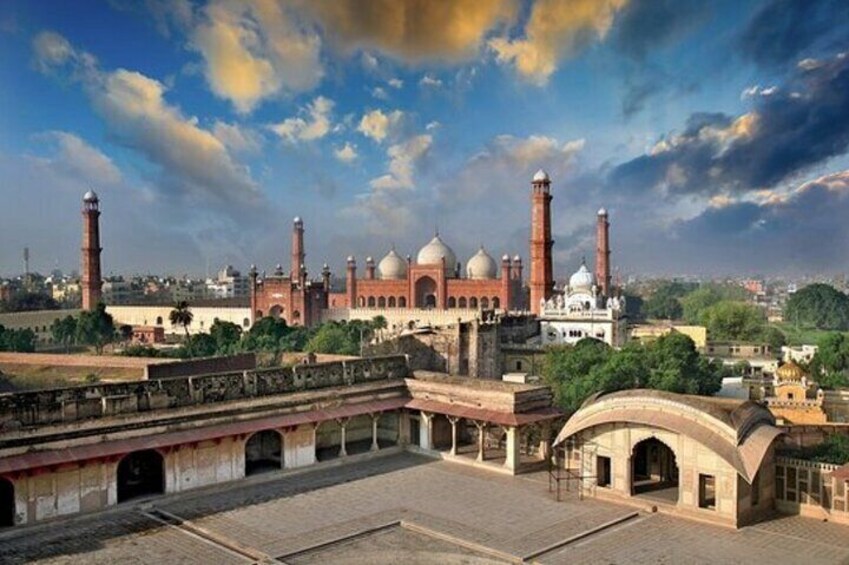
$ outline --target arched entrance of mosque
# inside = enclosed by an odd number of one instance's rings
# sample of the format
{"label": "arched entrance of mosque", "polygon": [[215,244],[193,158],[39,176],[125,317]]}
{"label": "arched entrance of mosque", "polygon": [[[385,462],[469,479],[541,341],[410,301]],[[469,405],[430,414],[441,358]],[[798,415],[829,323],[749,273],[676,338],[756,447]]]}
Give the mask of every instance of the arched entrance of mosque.
{"label": "arched entrance of mosque", "polygon": [[164,493],[164,458],[157,450],[143,450],[127,454],[119,463],[117,473],[117,495],[119,503],[138,497]]}
{"label": "arched entrance of mosque", "polygon": [[282,438],[280,433],[274,430],[265,430],[253,434],[248,440],[245,445],[245,475],[247,476],[268,471],[279,470],[282,466]]}
{"label": "arched entrance of mosque", "polygon": [[426,276],[417,280],[415,284],[416,308],[436,308],[437,283],[433,278]]}
{"label": "arched entrance of mosque", "polygon": [[651,437],[637,443],[632,450],[631,465],[631,492],[633,496],[650,493],[655,497],[659,497],[671,503],[678,503],[678,495],[679,473],[675,454],[669,446],[655,437]]}
{"label": "arched entrance of mosque", "polygon": [[284,310],[282,306],[278,305],[274,305],[269,311],[269,316],[275,319],[279,319],[282,315]]}
{"label": "arched entrance of mosque", "polygon": [[9,527],[14,525],[15,511],[15,505],[14,484],[9,480],[4,478],[0,478],[0,528],[5,527]]}

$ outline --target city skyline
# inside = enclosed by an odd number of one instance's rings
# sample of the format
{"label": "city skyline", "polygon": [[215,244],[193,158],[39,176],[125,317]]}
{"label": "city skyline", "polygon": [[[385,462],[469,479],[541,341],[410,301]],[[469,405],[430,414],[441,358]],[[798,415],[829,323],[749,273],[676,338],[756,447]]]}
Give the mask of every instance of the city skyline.
{"label": "city skyline", "polygon": [[0,100],[12,111],[0,119],[0,173],[6,182],[0,273],[19,273],[22,248],[30,247],[33,271],[79,269],[81,194],[92,188],[102,197],[103,273],[161,272],[198,274],[231,263],[244,270],[251,262],[268,271],[287,258],[292,216],[305,218],[307,266],[314,277],[324,261],[340,277],[347,255],[382,257],[393,244],[401,254],[415,253],[438,227],[464,264],[482,242],[492,255],[528,253],[530,177],[540,166],[551,173],[555,272],[560,277],[577,269],[582,256],[593,257],[595,211],[602,206],[610,211],[613,261],[625,274],[831,274],[845,271],[849,180],[849,8],[841,2],[721,2],[709,7],[697,2],[513,2],[507,0],[425,8],[398,1],[359,13],[354,2],[213,3],[157,2],[42,6],[11,2],[0,8]]}

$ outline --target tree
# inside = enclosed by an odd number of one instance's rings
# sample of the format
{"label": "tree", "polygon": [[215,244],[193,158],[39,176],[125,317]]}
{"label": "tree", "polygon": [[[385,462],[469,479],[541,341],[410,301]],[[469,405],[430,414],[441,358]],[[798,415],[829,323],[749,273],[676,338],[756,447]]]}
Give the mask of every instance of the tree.
{"label": "tree", "polygon": [[217,353],[222,354],[227,354],[232,352],[239,342],[241,336],[242,330],[240,326],[231,322],[216,320],[210,328],[209,334],[215,343]]}
{"label": "tree", "polygon": [[359,342],[351,339],[350,333],[339,324],[328,323],[322,325],[311,339],[307,342],[306,350],[314,353],[319,353],[349,355],[359,355]]}
{"label": "tree", "polygon": [[191,324],[193,320],[193,314],[190,309],[189,305],[187,301],[179,301],[169,314],[169,320],[172,325],[177,326],[183,326],[187,340],[189,335],[188,328]]}
{"label": "tree", "polygon": [[217,350],[217,344],[215,339],[208,333],[201,332],[189,336],[186,341],[185,351],[186,357],[207,357],[215,355]]}
{"label": "tree", "polygon": [[46,294],[31,292],[23,292],[15,294],[3,305],[5,311],[10,312],[45,310],[54,310],[59,309],[59,305],[53,298]]}
{"label": "tree", "polygon": [[27,328],[23,329],[7,329],[0,324],[0,351],[25,352],[35,352],[36,337],[35,333],[31,330]]}
{"label": "tree", "polygon": [[784,320],[803,327],[830,330],[849,331],[849,296],[837,290],[829,285],[817,283],[802,288],[789,298],[784,309]]}
{"label": "tree", "polygon": [[63,318],[59,318],[55,319],[51,326],[51,332],[54,342],[62,344],[65,350],[69,354],[71,345],[75,342],[77,329],[77,320],[70,315]]}
{"label": "tree", "polygon": [[821,337],[818,343],[818,349],[811,362],[809,368],[814,378],[822,388],[831,389],[849,387],[849,339],[845,334],[838,332],[830,332]]}
{"label": "tree", "polygon": [[761,341],[765,337],[766,319],[762,310],[755,306],[739,302],[723,300],[703,310],[701,314],[701,322],[707,329],[712,340],[745,341]]}
{"label": "tree", "polygon": [[95,347],[97,354],[101,354],[105,345],[112,342],[115,338],[116,333],[113,319],[111,315],[106,312],[106,306],[101,301],[94,310],[80,312],[77,324],[76,338],[78,342]]}
{"label": "tree", "polygon": [[823,442],[818,445],[811,448],[805,449],[801,455],[804,459],[836,465],[843,465],[849,462],[849,437],[836,433],[832,433]]}
{"label": "tree", "polygon": [[669,282],[659,286],[643,304],[643,314],[649,318],[677,320],[681,318],[683,312],[680,299],[692,289],[693,285],[676,282]]}
{"label": "tree", "polygon": [[132,326],[127,324],[122,324],[118,330],[122,340],[128,343],[132,339],[133,335],[133,330]]}

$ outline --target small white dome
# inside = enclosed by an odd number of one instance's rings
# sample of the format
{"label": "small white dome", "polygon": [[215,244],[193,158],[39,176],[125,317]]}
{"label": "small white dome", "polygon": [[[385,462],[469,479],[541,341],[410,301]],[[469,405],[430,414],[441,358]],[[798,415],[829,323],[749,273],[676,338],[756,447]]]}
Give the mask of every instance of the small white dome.
{"label": "small white dome", "polygon": [[551,180],[547,172],[540,168],[533,176],[533,182],[546,182]]}
{"label": "small white dome", "polygon": [[521,262],[521,258],[518,254],[514,256],[513,261],[516,262]]}
{"label": "small white dome", "polygon": [[468,279],[480,280],[485,279],[494,279],[497,275],[497,266],[493,258],[481,247],[478,252],[468,261],[466,269]]}
{"label": "small white dome", "polygon": [[97,194],[92,190],[89,190],[84,194],[83,201],[86,202],[90,203],[94,203],[99,201]]}
{"label": "small white dome", "polygon": [[510,258],[508,254],[504,254],[502,257],[502,261],[510,261]]}
{"label": "small white dome", "polygon": [[347,258],[347,262],[349,262],[350,263],[355,261],[355,260],[354,256],[350,255]]}
{"label": "small white dome", "polygon": [[369,256],[366,258],[366,262],[369,263],[373,263],[374,261],[373,257]]}
{"label": "small white dome", "polygon": [[607,216],[608,214],[606,209],[602,207],[598,211],[598,215],[601,216]]}
{"label": "small white dome", "polygon": [[390,280],[405,279],[407,274],[407,262],[397,254],[393,248],[380,262],[378,266],[380,274],[380,278],[384,280]]}
{"label": "small white dome", "polygon": [[300,216],[296,216],[293,221],[295,224],[299,224],[302,223],[302,220]]}
{"label": "small white dome", "polygon": [[446,272],[453,275],[457,261],[455,253],[448,245],[443,242],[437,233],[429,243],[420,249],[417,256],[416,263],[420,265],[439,265],[444,257]]}
{"label": "small white dome", "polygon": [[587,269],[586,265],[583,261],[578,271],[573,274],[570,278],[569,285],[572,290],[583,290],[590,291],[595,284],[594,275]]}

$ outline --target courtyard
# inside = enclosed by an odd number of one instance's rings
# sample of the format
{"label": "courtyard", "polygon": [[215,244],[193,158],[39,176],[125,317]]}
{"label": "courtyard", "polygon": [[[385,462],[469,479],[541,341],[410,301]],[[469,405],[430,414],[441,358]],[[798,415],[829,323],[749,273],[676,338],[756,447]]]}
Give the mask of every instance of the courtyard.
{"label": "courtyard", "polygon": [[788,563],[849,563],[849,527],[797,517],[781,517],[739,530],[712,526],[591,499],[579,500],[574,490],[563,493],[559,503],[548,491],[547,473],[541,472],[511,477],[468,466],[390,449],[377,457],[367,454],[320,464],[306,471],[265,473],[240,481],[176,495],[131,501],[105,512],[0,532],[0,563],[314,563],[568,563],[730,563],[751,562]]}

